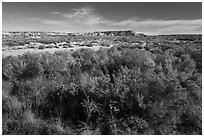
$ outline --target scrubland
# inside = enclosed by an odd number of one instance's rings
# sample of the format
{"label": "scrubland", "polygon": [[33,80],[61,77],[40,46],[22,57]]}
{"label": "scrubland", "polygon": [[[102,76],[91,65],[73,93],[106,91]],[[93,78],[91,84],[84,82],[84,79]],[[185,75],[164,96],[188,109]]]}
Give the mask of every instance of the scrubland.
{"label": "scrubland", "polygon": [[58,51],[54,53],[45,52],[39,53],[27,53],[20,55],[3,57],[2,64],[2,134],[6,135],[10,134],[21,135],[25,134],[30,135],[65,134],[100,135],[98,134],[131,135],[147,135],[160,134],[165,135],[202,134],[202,51],[201,44],[192,41],[182,42],[187,39],[180,39],[179,43],[168,42],[166,39],[161,43],[155,40],[151,44],[150,40],[145,47],[139,47],[134,45],[130,40],[126,39],[126,43],[118,43],[110,48],[101,48],[97,50],[82,48],[72,52],[62,51]]}

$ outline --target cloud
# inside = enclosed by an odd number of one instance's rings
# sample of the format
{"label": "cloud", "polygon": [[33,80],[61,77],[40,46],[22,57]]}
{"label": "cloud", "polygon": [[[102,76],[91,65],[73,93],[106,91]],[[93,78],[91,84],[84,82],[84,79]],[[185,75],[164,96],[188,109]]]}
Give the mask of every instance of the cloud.
{"label": "cloud", "polygon": [[35,17],[31,18],[25,20],[27,21],[38,21],[40,19],[38,17]]}
{"label": "cloud", "polygon": [[149,34],[163,34],[184,33],[201,33],[202,23],[202,19],[192,20],[171,20],[151,19],[143,19],[139,17],[132,17],[125,20],[119,21],[112,20],[108,19],[106,19],[97,13],[93,7],[85,7],[77,9],[73,9],[67,13],[56,12],[52,12],[52,14],[56,15],[60,15],[66,22],[74,27],[79,26],[83,29],[83,27],[87,29],[89,28],[96,31],[105,30],[121,30],[130,29],[139,32],[143,32]]}
{"label": "cloud", "polygon": [[92,25],[97,25],[101,23],[104,23],[105,21],[102,16],[101,16],[95,11],[93,7],[85,7],[83,8],[77,9],[73,9],[68,13],[52,12],[52,14],[60,15],[62,17],[68,22],[70,23],[87,25],[91,26],[90,25],[94,26]]}
{"label": "cloud", "polygon": [[34,22],[38,22],[42,24],[49,25],[68,25],[67,22],[59,20],[52,20],[48,19],[50,20],[46,19],[43,19],[35,17],[34,18],[30,18],[25,20],[25,21]]}
{"label": "cloud", "polygon": [[66,25],[68,24],[64,21],[54,20],[42,20],[43,25],[44,24],[51,25]]}
{"label": "cloud", "polygon": [[149,34],[163,34],[188,33],[201,33],[201,30],[203,29],[200,29],[202,24],[202,20],[201,19],[193,20],[166,20],[148,19],[138,20],[134,20],[130,19],[132,20],[127,20],[119,22],[114,23],[111,25],[116,26],[117,26],[118,29],[121,28],[125,29],[126,28],[141,32],[145,32]]}
{"label": "cloud", "polygon": [[142,32],[146,34],[161,34],[192,33],[201,33],[202,31],[202,19],[190,20],[180,20],[182,19],[173,20],[151,19],[153,18],[145,19],[144,19],[140,17],[131,17],[121,21],[111,20],[99,15],[93,7],[85,7],[81,8],[69,10],[67,13],[63,13],[56,11],[50,13],[53,15],[59,17],[59,20],[44,19],[36,18],[32,18],[27,21],[35,21],[48,25],[58,25],[59,29],[61,28],[59,27],[67,27],[67,30],[71,30],[75,32],[101,31],[104,30],[132,30],[138,32]]}

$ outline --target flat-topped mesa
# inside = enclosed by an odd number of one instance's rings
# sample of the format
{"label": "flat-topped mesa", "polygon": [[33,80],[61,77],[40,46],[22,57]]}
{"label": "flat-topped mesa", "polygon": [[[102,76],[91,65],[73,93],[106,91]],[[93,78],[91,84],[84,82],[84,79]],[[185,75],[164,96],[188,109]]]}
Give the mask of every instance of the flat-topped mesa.
{"label": "flat-topped mesa", "polygon": [[99,32],[105,34],[107,36],[133,36],[136,34],[134,32],[130,30],[125,30],[127,31],[105,31]]}
{"label": "flat-topped mesa", "polygon": [[123,30],[121,31],[98,31],[94,32],[84,33],[83,34],[87,36],[134,36],[143,35],[143,36],[145,35],[141,33],[137,33],[131,30]]}

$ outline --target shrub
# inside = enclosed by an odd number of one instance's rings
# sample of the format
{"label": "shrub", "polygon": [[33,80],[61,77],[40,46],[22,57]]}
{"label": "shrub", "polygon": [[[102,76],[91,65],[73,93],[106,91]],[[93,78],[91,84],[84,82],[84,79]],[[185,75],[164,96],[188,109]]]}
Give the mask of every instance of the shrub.
{"label": "shrub", "polygon": [[45,49],[45,45],[41,45],[37,48],[40,49]]}
{"label": "shrub", "polygon": [[39,63],[38,62],[38,57],[32,56],[32,54],[31,54],[27,53],[29,54],[25,54],[20,58],[16,58],[11,62],[7,62],[9,63],[4,65],[9,65],[8,69],[5,69],[4,73],[3,73],[5,77],[12,79],[19,80],[24,80],[32,78],[38,76],[42,71],[42,69]]}

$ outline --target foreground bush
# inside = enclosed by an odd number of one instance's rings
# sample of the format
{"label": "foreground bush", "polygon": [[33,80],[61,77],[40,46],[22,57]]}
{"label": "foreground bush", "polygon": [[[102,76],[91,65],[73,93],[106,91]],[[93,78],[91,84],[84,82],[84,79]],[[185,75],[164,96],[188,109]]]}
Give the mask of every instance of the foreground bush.
{"label": "foreground bush", "polygon": [[33,54],[28,53],[17,57],[7,57],[2,59],[3,89],[3,134],[202,134],[202,108],[201,104],[202,100],[200,71],[197,71],[196,63],[192,57],[184,54],[179,57],[175,56],[169,52],[161,54],[153,54],[149,52],[135,48],[131,49],[115,46],[109,49],[102,49],[95,51],[88,49],[81,49],[72,53],[68,52],[64,52]]}

